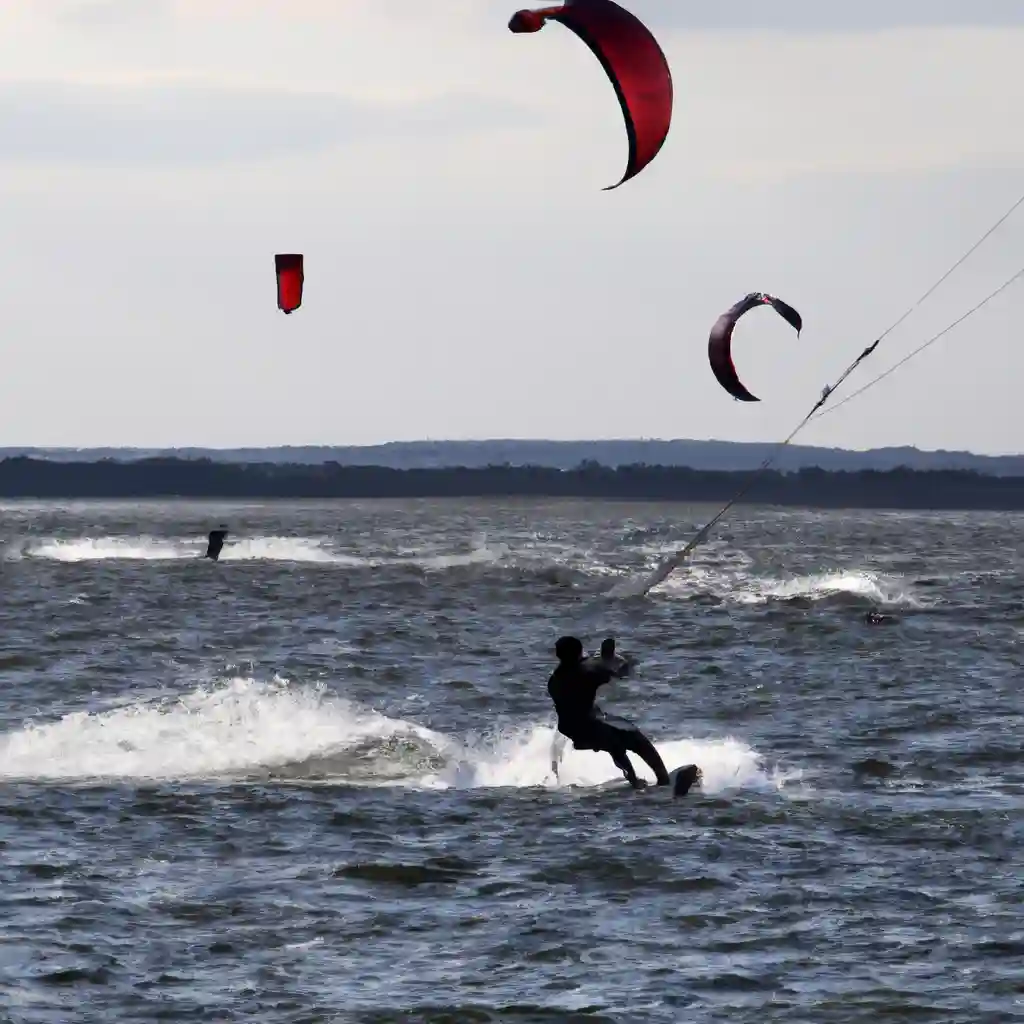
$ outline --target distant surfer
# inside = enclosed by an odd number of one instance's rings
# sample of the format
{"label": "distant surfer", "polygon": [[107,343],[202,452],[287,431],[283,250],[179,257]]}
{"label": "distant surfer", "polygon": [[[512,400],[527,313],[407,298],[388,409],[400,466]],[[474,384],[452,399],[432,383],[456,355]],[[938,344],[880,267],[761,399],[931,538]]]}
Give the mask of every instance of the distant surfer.
{"label": "distant surfer", "polygon": [[637,776],[628,756],[628,751],[637,754],[653,770],[659,785],[669,785],[671,781],[668,771],[653,745],[632,722],[605,715],[595,704],[598,687],[628,673],[628,663],[622,658],[620,664],[615,661],[614,641],[611,637],[602,644],[601,657],[585,659],[582,642],[577,637],[563,636],[555,644],[555,653],[559,663],[548,682],[548,690],[558,716],[557,730],[571,741],[576,750],[607,751],[632,787],[640,788],[645,784]]}
{"label": "distant surfer", "polygon": [[223,527],[210,531],[208,538],[208,546],[204,556],[214,561],[218,561],[226,537],[229,531],[226,527]]}
{"label": "distant surfer", "polygon": [[586,668],[595,667],[606,669],[615,678],[623,678],[631,673],[632,663],[620,655],[616,653],[616,643],[614,637],[608,637],[602,642],[599,655],[585,658],[583,664]]}
{"label": "distant surfer", "polygon": [[870,610],[865,617],[865,622],[870,625],[881,625],[895,622],[896,620],[894,616],[881,613],[876,610]]}

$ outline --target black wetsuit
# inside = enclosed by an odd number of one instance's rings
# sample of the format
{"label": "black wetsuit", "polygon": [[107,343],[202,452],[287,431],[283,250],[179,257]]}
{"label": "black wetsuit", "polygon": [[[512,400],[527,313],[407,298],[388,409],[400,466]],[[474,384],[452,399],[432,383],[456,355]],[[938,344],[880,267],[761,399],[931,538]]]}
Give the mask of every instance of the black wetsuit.
{"label": "black wetsuit", "polygon": [[204,557],[217,561],[223,547],[225,537],[229,531],[222,529],[210,531],[208,538],[208,546],[206,551]]}
{"label": "black wetsuit", "polygon": [[598,664],[581,662],[575,665],[560,663],[549,679],[548,690],[558,716],[557,730],[570,739],[577,750],[605,751],[611,755],[616,765],[634,786],[639,782],[626,752],[636,753],[654,772],[660,785],[667,785],[670,781],[665,765],[651,742],[632,723],[611,724],[595,705],[598,688],[614,678],[613,673]]}

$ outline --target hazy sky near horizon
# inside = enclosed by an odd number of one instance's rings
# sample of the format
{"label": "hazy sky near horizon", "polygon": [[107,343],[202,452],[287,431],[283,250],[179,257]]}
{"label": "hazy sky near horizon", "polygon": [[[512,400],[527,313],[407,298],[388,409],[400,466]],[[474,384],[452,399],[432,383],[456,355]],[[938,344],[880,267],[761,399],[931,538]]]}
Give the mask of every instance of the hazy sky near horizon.
{"label": "hazy sky near horizon", "polygon": [[[625,165],[626,139],[613,90],[586,46],[557,23],[525,37],[506,30],[516,0],[10,0],[0,5],[0,214],[7,228],[0,258],[5,297],[0,345],[0,446],[357,444],[430,437],[676,437],[771,441],[785,437],[847,363],[912,305],[1024,192],[1024,4],[1017,0],[863,0],[859,3],[627,0],[657,34],[673,68],[675,123],[660,156],[635,179],[608,193]],[[902,444],[992,452],[1024,452],[1024,404],[1016,397],[1024,370],[1024,280],[873,389],[802,432],[799,442],[857,448]],[[1024,206],[930,299],[883,343],[839,395],[867,383],[1024,267]],[[717,384],[707,363],[707,332],[722,310],[752,289],[778,293],[804,314],[800,339],[768,310],[754,310],[737,328],[733,351],[740,376],[762,402],[737,404]],[[290,318],[277,311],[272,255],[291,250],[306,254],[305,305]]]}

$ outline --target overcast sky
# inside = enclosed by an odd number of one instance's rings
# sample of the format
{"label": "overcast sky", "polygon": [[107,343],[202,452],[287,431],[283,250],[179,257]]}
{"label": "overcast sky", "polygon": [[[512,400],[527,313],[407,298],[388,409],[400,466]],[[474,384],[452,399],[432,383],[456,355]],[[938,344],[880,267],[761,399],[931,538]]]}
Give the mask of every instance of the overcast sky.
{"label": "overcast sky", "polygon": [[[1024,4],[1019,0],[728,1],[712,5],[682,0],[631,0],[629,6],[655,30],[674,70],[675,122],[661,155],[635,179],[608,193],[625,166],[626,139],[613,90],[586,46],[557,23],[534,35],[512,35],[505,26],[516,4],[476,0],[4,0],[0,5],[0,263],[4,297],[0,343],[0,445],[260,445],[483,437],[681,437],[771,441],[784,436],[857,353],[902,314],[1024,191]],[[1004,453],[1024,451],[1024,281],[884,382],[803,432],[801,442],[856,448],[904,444]],[[850,390],[890,366],[1024,266],[1024,207],[850,379]],[[740,377],[762,402],[737,404],[717,384],[707,364],[707,334],[718,314],[751,289],[775,292],[802,311],[806,328],[800,339],[769,310],[755,310],[738,326],[733,350]],[[285,250],[306,254],[305,303],[291,318],[277,311],[272,256]]]}

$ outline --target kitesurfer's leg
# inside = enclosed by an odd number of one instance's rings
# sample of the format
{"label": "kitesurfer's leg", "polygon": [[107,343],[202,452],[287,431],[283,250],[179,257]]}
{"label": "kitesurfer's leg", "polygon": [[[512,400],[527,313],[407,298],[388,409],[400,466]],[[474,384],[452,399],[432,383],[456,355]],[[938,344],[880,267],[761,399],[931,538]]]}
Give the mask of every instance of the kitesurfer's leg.
{"label": "kitesurfer's leg", "polygon": [[625,749],[621,747],[617,747],[616,749],[607,751],[610,753],[615,764],[623,774],[623,775],[633,788],[641,788],[643,784],[636,774]]}
{"label": "kitesurfer's leg", "polygon": [[652,743],[637,729],[623,734],[623,745],[625,749],[638,755],[651,769],[655,774],[658,785],[669,785],[671,781],[669,774],[663,761]]}
{"label": "kitesurfer's leg", "polygon": [[626,733],[600,720],[593,720],[587,729],[585,735],[573,736],[575,749],[589,749],[608,753],[617,767],[633,788],[641,788],[644,784],[638,777],[627,754]]}
{"label": "kitesurfer's leg", "polygon": [[551,765],[552,771],[556,779],[558,778],[559,766],[563,753],[566,741],[566,737],[560,733],[556,732],[553,741],[551,751]]}
{"label": "kitesurfer's leg", "polygon": [[[624,719],[615,719],[611,716],[606,716],[592,726],[593,742],[597,747],[611,753],[614,759],[617,754],[623,758],[627,751],[638,755],[654,773],[659,785],[669,785],[671,781],[669,774],[663,761],[653,745],[634,724]],[[619,721],[623,724],[613,724]]]}

